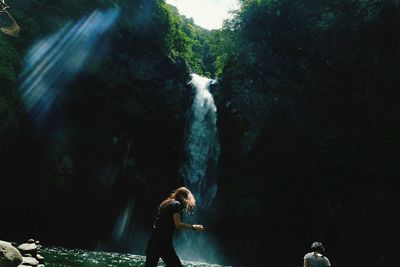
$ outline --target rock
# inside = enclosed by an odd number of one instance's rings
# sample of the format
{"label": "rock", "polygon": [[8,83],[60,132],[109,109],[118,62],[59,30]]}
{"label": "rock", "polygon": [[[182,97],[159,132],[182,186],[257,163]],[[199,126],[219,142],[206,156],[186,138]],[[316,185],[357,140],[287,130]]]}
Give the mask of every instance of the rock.
{"label": "rock", "polygon": [[21,254],[11,243],[3,241],[0,241],[0,266],[8,267],[9,266],[11,267],[19,265],[23,260],[23,258]]}
{"label": "rock", "polygon": [[23,253],[23,257],[32,257],[32,255],[28,253],[24,254]]}
{"label": "rock", "polygon": [[44,264],[40,264],[36,267],[45,267],[45,265]]}
{"label": "rock", "polygon": [[38,260],[34,259],[36,258],[30,257],[23,257],[22,265],[35,266],[39,265],[39,264]]}
{"label": "rock", "polygon": [[36,240],[35,243],[38,247],[38,250],[43,246],[41,245],[39,240]]}
{"label": "rock", "polygon": [[29,239],[27,243],[31,244],[36,242],[35,241],[34,239],[33,239]]}
{"label": "rock", "polygon": [[40,263],[44,263],[44,257],[39,254],[38,255],[37,253],[36,258],[39,262]]}
{"label": "rock", "polygon": [[27,243],[25,243],[18,246],[18,248],[23,254],[27,254],[27,253],[32,255],[36,255],[38,246],[37,245],[33,243],[29,244]]}

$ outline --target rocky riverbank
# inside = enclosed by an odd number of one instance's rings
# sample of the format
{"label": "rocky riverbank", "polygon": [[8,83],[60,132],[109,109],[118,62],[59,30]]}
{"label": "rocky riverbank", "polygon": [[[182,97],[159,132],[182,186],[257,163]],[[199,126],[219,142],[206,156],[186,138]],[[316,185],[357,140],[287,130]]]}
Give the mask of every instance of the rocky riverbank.
{"label": "rocky riverbank", "polygon": [[18,245],[14,243],[4,241],[0,241],[0,266],[3,267],[17,267],[15,266],[22,267],[27,266],[44,267],[44,258],[41,254],[41,249],[42,247],[39,241],[32,239],[30,239],[25,243]]}

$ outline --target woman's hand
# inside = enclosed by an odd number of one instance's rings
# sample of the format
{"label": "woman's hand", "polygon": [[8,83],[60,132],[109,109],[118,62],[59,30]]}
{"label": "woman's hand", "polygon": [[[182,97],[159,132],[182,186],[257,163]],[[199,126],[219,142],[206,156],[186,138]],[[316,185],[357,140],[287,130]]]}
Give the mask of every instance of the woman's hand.
{"label": "woman's hand", "polygon": [[203,226],[204,225],[193,225],[193,229],[194,231],[203,232],[205,230]]}
{"label": "woman's hand", "polygon": [[174,213],[173,216],[174,222],[176,229],[185,230],[192,230],[198,232],[203,232],[204,230],[204,229],[203,225],[196,224],[192,225],[190,224],[186,224],[181,221],[181,217],[180,213]]}

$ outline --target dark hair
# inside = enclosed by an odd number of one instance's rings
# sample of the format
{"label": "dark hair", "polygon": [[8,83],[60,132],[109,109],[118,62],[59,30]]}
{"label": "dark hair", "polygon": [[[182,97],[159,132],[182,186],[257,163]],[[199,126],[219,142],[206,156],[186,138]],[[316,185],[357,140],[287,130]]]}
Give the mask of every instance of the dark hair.
{"label": "dark hair", "polygon": [[313,244],[312,242],[311,249],[313,252],[317,252],[322,254],[325,250],[325,249],[321,242],[314,242]]}

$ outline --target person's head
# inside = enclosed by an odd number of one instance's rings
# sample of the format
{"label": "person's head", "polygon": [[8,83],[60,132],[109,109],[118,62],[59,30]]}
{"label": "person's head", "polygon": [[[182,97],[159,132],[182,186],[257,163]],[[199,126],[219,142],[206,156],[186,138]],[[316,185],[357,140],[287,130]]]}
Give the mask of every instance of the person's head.
{"label": "person's head", "polygon": [[169,201],[174,200],[178,201],[182,204],[184,212],[190,212],[195,208],[196,202],[194,197],[192,193],[185,187],[180,187],[173,191],[170,196],[161,203],[160,206],[162,209]]}
{"label": "person's head", "polygon": [[321,242],[316,242],[318,241],[314,242],[313,242],[311,246],[311,251],[316,252],[322,254],[325,250],[325,249]]}

